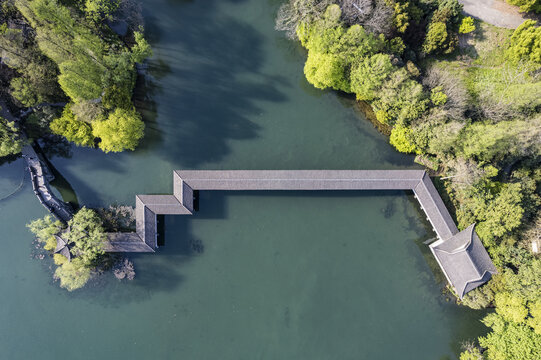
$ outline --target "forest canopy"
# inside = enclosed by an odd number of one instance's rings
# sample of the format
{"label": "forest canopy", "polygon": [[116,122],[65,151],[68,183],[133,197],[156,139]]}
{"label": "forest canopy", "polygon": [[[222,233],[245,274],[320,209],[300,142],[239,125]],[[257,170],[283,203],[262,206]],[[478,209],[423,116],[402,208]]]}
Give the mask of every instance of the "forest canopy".
{"label": "forest canopy", "polygon": [[[4,16],[10,15],[28,24],[20,28],[4,28],[0,35],[0,49],[9,55],[2,60],[17,73],[11,80],[10,93],[20,107],[30,107],[53,101],[64,101],[68,103],[61,115],[51,123],[50,131],[62,136],[79,146],[98,147],[107,152],[114,151],[133,150],[142,136],[144,125],[132,102],[132,96],[136,80],[136,64],[144,61],[152,52],[142,33],[142,28],[137,27],[121,38],[113,33],[107,22],[113,19],[119,10],[120,0],[92,0],[77,2],[68,7],[66,3],[53,0],[15,0],[12,4],[6,3],[3,7]],[[135,125],[138,130],[113,137],[111,132],[94,131],[95,124],[107,121],[111,126],[119,128],[124,124],[110,124],[118,120],[123,120]],[[124,113],[123,117],[112,115],[120,112]],[[29,26],[33,28],[31,32],[25,29]]]}

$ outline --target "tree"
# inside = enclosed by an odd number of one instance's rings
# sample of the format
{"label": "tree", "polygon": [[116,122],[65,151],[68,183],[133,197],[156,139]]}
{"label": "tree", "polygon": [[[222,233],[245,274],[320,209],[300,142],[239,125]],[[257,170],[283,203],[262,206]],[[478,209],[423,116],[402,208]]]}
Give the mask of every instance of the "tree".
{"label": "tree", "polygon": [[88,123],[77,120],[75,116],[71,110],[70,106],[66,106],[63,111],[62,116],[52,121],[50,124],[51,131],[56,134],[64,136],[69,141],[73,142],[79,146],[83,146],[94,147],[94,137],[92,134],[92,128]]}
{"label": "tree", "polygon": [[430,99],[434,106],[440,106],[444,105],[447,101],[448,97],[447,96],[443,91],[442,86],[434,88],[431,91]]}
{"label": "tree", "polygon": [[134,33],[135,45],[131,48],[132,60],[135,63],[139,63],[143,62],[147,58],[152,57],[152,50],[150,46],[146,40],[141,32],[135,31]]}
{"label": "tree", "polygon": [[342,18],[345,23],[349,25],[353,25],[357,24],[362,26],[368,31],[375,34],[383,34],[386,36],[390,36],[393,31],[393,26],[394,8],[384,0],[340,0],[339,4],[342,11]]}
{"label": "tree", "polygon": [[82,57],[74,61],[68,60],[59,64],[60,74],[58,78],[58,82],[65,93],[76,103],[85,100],[92,100],[100,97],[102,90],[101,78],[104,68],[95,63],[91,58],[86,57]]}
{"label": "tree", "polygon": [[508,292],[496,294],[495,298],[496,310],[498,314],[508,321],[511,321],[517,323],[524,323],[529,312],[526,306],[526,301],[522,298],[514,295]]}
{"label": "tree", "polygon": [[426,109],[429,102],[421,84],[413,80],[405,68],[400,68],[390,74],[390,75],[384,82],[379,93],[378,98],[374,100],[373,105],[376,112],[381,111],[385,112],[385,118],[389,119],[391,126],[396,120],[405,124],[421,116]]}
{"label": "tree", "polygon": [[42,219],[36,219],[26,226],[35,234],[39,242],[44,243],[44,249],[52,252],[55,250],[57,242],[54,235],[60,235],[70,246],[70,251],[72,255],[71,262],[61,254],[53,254],[55,264],[59,266],[54,273],[54,277],[60,280],[60,286],[70,291],[83,287],[90,278],[93,270],[97,265],[97,261],[100,256],[104,254],[104,244],[106,240],[106,235],[103,228],[101,219],[95,211],[82,207],[73,217],[68,223],[68,231],[64,230],[61,222],[53,220],[51,216],[47,216]]}
{"label": "tree", "polygon": [[493,124],[486,122],[478,122],[466,127],[462,134],[460,144],[461,149],[459,151],[467,158],[477,159],[481,163],[499,163],[503,164],[528,156],[538,153],[541,149],[541,144],[538,140],[541,133],[541,127],[539,126],[541,118],[528,121],[519,120],[507,121],[503,121]]}
{"label": "tree", "polygon": [[378,93],[384,82],[390,75],[393,70],[393,67],[390,56],[385,54],[376,54],[362,60],[357,67],[352,70],[351,77],[351,89],[356,95],[359,100],[370,101],[378,97]]}
{"label": "tree", "polygon": [[102,225],[102,221],[96,212],[90,209],[83,207],[74,216],[68,223],[70,229],[66,236],[66,239],[73,244],[72,250],[73,252],[81,262],[82,265],[91,266],[100,254],[104,253],[103,247],[106,240],[106,236]]}
{"label": "tree", "polygon": [[458,195],[460,197],[461,207],[457,209],[457,217],[459,222],[463,227],[475,222],[477,222],[476,232],[486,245],[495,246],[495,239],[503,237],[521,225],[525,210],[523,205],[524,193],[525,191],[520,183],[511,183],[503,184],[486,179],[472,187],[463,189]]}
{"label": "tree", "polygon": [[484,318],[483,323],[493,330],[487,336],[479,338],[480,345],[486,349],[487,360],[536,360],[541,358],[541,335],[537,334],[526,325],[513,322],[506,321],[501,315],[492,313]]}
{"label": "tree", "polygon": [[52,251],[56,248],[56,240],[54,235],[59,233],[62,229],[62,223],[57,220],[53,220],[52,216],[48,215],[43,218],[35,220],[26,225],[29,230],[34,234],[39,242],[44,244],[45,250]]}
{"label": "tree", "polygon": [[134,110],[129,111],[122,109],[117,109],[110,114],[107,120],[94,122],[93,125],[93,135],[101,139],[99,146],[104,152],[119,152],[127,149],[134,150],[137,145],[139,140],[143,137],[144,129],[144,125],[139,114]]}
{"label": "tree", "polygon": [[305,64],[304,71],[307,81],[317,88],[322,89],[331,88],[336,90],[340,90],[345,92],[349,92],[349,83],[345,77],[345,65],[341,58],[332,54],[320,53],[311,51],[313,52],[309,52],[307,60]]}
{"label": "tree", "polygon": [[68,290],[69,291],[73,291],[77,289],[81,288],[90,280],[91,276],[91,269],[85,265],[80,259],[76,258],[70,262],[66,262],[55,270],[54,277],[60,280],[60,286]]}
{"label": "tree", "polygon": [[[90,23],[110,18],[112,13],[119,7],[120,0],[86,0],[81,4],[83,12],[87,13],[87,18],[79,16],[77,12],[56,0],[18,0],[15,4],[34,29],[36,42],[43,53],[57,64],[59,70],[58,83],[66,95],[71,99],[74,112],[67,108],[62,116],[51,124],[52,131],[63,136],[79,145],[94,147],[94,137],[91,132],[96,122],[96,133],[102,135],[101,148],[107,151],[121,151],[125,149],[133,149],[142,135],[143,128],[140,116],[135,114],[131,97],[135,84],[135,62],[141,62],[152,53],[150,46],[140,31],[134,31],[135,43],[130,50],[121,42],[110,36],[99,33],[100,27]],[[13,87],[15,95],[27,104],[36,101],[31,83],[16,80]],[[110,132],[120,130],[120,135],[116,136]],[[117,113],[118,108],[124,109],[123,113]],[[121,127],[136,125],[131,129]],[[21,61],[22,57],[18,55],[17,60]],[[18,51],[15,46],[9,48]]]}
{"label": "tree", "polygon": [[444,53],[449,53],[454,50],[454,46],[451,45],[451,38],[447,31],[447,27],[446,23],[442,22],[430,22],[425,40],[423,44],[423,50],[426,54],[437,53],[439,52]]}
{"label": "tree", "polygon": [[10,155],[14,155],[20,153],[24,144],[23,140],[22,140],[18,130],[14,123],[0,117],[0,158],[6,156]]}

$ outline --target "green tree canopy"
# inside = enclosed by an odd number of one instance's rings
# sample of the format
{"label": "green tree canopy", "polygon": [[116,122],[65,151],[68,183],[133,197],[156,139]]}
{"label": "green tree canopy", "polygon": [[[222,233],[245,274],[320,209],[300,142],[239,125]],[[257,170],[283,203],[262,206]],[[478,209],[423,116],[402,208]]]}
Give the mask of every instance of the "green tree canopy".
{"label": "green tree canopy", "polygon": [[8,121],[0,116],[0,157],[17,154],[21,152],[24,143],[21,138],[18,130],[14,123]]}
{"label": "green tree canopy", "polygon": [[91,269],[85,265],[80,259],[76,258],[70,262],[65,262],[55,270],[54,276],[60,281],[60,286],[68,290],[69,291],[73,291],[77,289],[81,288],[90,280],[91,276]]}
{"label": "green tree canopy", "polygon": [[389,55],[379,53],[363,59],[358,66],[354,68],[351,74],[351,89],[356,95],[358,99],[368,101],[373,100],[378,97],[378,93],[383,85],[384,81],[388,78],[393,70],[393,66]]}
{"label": "green tree canopy", "polygon": [[54,120],[50,123],[50,127],[53,133],[64,136],[69,141],[73,142],[79,146],[83,146],[94,147],[94,137],[92,134],[92,130],[91,125],[85,122],[77,120],[75,116],[71,110],[70,106],[66,106],[63,111],[62,116]]}
{"label": "green tree canopy", "polygon": [[53,220],[53,216],[48,215],[43,218],[38,219],[34,220],[30,223],[27,226],[31,232],[35,235],[38,241],[44,244],[45,250],[51,251],[55,249],[56,245],[56,240],[54,237],[54,235],[59,233],[62,229],[62,223],[57,220]]}
{"label": "green tree canopy", "polygon": [[506,53],[507,57],[513,62],[517,62],[521,60],[529,61],[537,64],[541,64],[541,27],[537,26],[535,20],[527,20],[516,29],[511,37],[509,47]]}
{"label": "green tree canopy", "polygon": [[134,150],[137,145],[139,140],[143,137],[144,125],[139,114],[134,110],[129,111],[122,109],[117,109],[110,114],[107,120],[94,122],[93,125],[93,135],[101,139],[99,146],[104,152],[119,152],[127,149]]}
{"label": "green tree canopy", "polygon": [[487,348],[486,355],[488,360],[538,360],[541,356],[541,335],[535,333],[526,325],[517,323],[510,321],[506,321],[500,314],[490,314],[483,320],[484,324],[493,329],[488,335],[479,339],[481,346]]}
{"label": "green tree canopy", "polygon": [[106,236],[102,224],[102,220],[94,210],[83,207],[74,216],[68,223],[70,231],[67,233],[66,237],[68,241],[73,243],[72,253],[85,265],[90,265],[96,260],[98,256],[104,253],[103,247],[106,240]]}

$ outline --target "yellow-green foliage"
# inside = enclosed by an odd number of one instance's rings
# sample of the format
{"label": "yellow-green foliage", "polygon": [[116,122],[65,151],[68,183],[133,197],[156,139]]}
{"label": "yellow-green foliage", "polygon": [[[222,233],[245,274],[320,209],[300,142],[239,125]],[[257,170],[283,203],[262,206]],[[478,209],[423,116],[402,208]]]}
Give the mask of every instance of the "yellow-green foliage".
{"label": "yellow-green foliage", "polygon": [[384,110],[379,110],[375,112],[376,116],[376,119],[383,124],[388,124],[391,119],[390,115]]}
{"label": "yellow-green foliage", "polygon": [[72,291],[83,287],[87,283],[91,276],[91,269],[86,266],[77,258],[70,262],[66,262],[62,265],[57,268],[55,272],[55,277],[60,280],[60,286],[68,290],[68,291]]}
{"label": "yellow-green foliage", "polygon": [[486,336],[479,339],[481,346],[487,348],[484,354],[488,360],[508,360],[512,359],[523,360],[537,360],[541,358],[541,335],[535,333],[526,325],[507,321],[497,314],[489,314],[483,321],[484,324],[492,328],[494,330]]}
{"label": "yellow-green foliage", "polygon": [[454,50],[448,46],[449,39],[449,35],[447,31],[447,25],[443,22],[431,22],[428,27],[428,31],[423,44],[423,51],[427,54],[438,52],[448,53]]}
{"label": "yellow-green foliage", "polygon": [[513,321],[517,323],[524,323],[529,312],[527,308],[525,299],[521,298],[510,293],[506,292],[507,293],[500,293],[496,294],[495,299],[496,310],[502,317],[508,321]]}
{"label": "yellow-green foliage", "polygon": [[408,11],[409,2],[406,2],[404,3],[394,3],[394,16],[393,18],[394,24],[398,32],[403,33],[406,31],[409,25],[410,17]]}
{"label": "yellow-green foliage", "polygon": [[435,106],[439,106],[443,105],[447,102],[448,98],[446,94],[441,90],[443,90],[441,86],[440,86],[431,90],[431,94],[430,98],[432,102]]}
{"label": "yellow-green foliage", "polygon": [[378,94],[378,97],[373,101],[372,105],[376,112],[384,111],[392,124],[396,121],[407,124],[412,120],[421,116],[427,108],[429,102],[421,84],[413,80],[405,68],[398,68],[393,71],[384,82]]}
{"label": "yellow-green foliage", "polygon": [[390,142],[398,151],[406,153],[410,153],[415,152],[416,148],[413,141],[413,134],[410,128],[405,127],[401,125],[397,125],[392,129],[390,137]]}
{"label": "yellow-green foliage", "polygon": [[57,243],[56,239],[54,236],[50,236],[46,241],[44,245],[43,246],[44,249],[48,251],[54,251],[56,247]]}
{"label": "yellow-green foliage", "polygon": [[537,26],[535,20],[527,20],[518,27],[514,32],[511,38],[509,48],[506,54],[508,59],[516,63],[522,60],[532,62],[537,64],[541,64],[541,27]]}
{"label": "yellow-green foliage", "polygon": [[541,0],[505,0],[509,3],[516,6],[519,6],[521,11],[526,12],[532,11],[537,12],[541,12]]}
{"label": "yellow-green foliage", "polygon": [[93,122],[93,135],[101,139],[99,146],[104,152],[118,152],[126,150],[134,150],[144,133],[144,125],[139,114],[134,110],[129,111],[122,109],[117,109],[110,114],[107,120]]}
{"label": "yellow-green foliage", "polygon": [[470,33],[476,30],[475,26],[473,18],[472,18],[468,16],[463,18],[459,28],[459,33],[464,34]]}
{"label": "yellow-green foliage", "polygon": [[118,8],[120,4],[120,0],[84,0],[84,11],[89,19],[96,22],[103,21],[107,19],[111,19],[113,14]]}
{"label": "yellow-green foliage", "polygon": [[74,142],[76,145],[92,147],[94,146],[94,137],[92,134],[92,129],[89,123],[78,121],[68,105],[64,109],[61,117],[54,120],[50,123],[50,127],[53,133],[64,136],[68,140]]}
{"label": "yellow-green foliage", "polygon": [[536,333],[537,334],[541,335],[541,300],[538,300],[534,302],[530,302],[529,309],[530,314],[531,316],[527,319],[527,323],[533,328]]}
{"label": "yellow-green foliage", "polygon": [[459,360],[482,360],[484,359],[482,354],[480,350],[477,348],[472,348],[474,349],[464,351],[464,352],[460,354],[460,356]]}
{"label": "yellow-green foliage", "polygon": [[304,68],[304,72],[307,80],[315,87],[321,89],[331,88],[337,90],[349,92],[349,83],[345,77],[345,73],[344,62],[336,55],[332,54],[313,52],[309,52]]}
{"label": "yellow-green foliage", "polygon": [[351,89],[356,95],[359,100],[371,101],[378,97],[378,94],[384,82],[390,75],[394,69],[389,55],[380,53],[365,58],[352,70],[351,77]]}
{"label": "yellow-green foliage", "polygon": [[55,0],[17,0],[15,3],[18,9],[30,23],[36,31],[36,40],[40,49],[59,66],[60,71],[59,82],[62,88],[73,101],[88,100],[99,96],[101,85],[100,77],[106,69],[103,64],[103,57],[106,51],[106,43],[94,34],[89,27],[85,26],[85,22],[78,18],[66,7],[60,4]]}
{"label": "yellow-green foliage", "polygon": [[358,25],[347,27],[340,21],[340,8],[336,5],[331,5],[327,9],[323,17],[309,24],[301,23],[297,28],[297,34],[303,46],[308,49],[308,57],[304,69],[307,80],[316,87],[323,89],[328,88],[355,93],[358,99],[370,101],[376,113],[379,121],[393,125],[395,121],[408,122],[420,116],[426,109],[429,101],[426,97],[422,85],[412,79],[410,74],[404,69],[392,65],[390,52],[401,52],[405,49],[401,39],[397,38],[386,41],[383,35],[376,36],[367,32],[362,26]]}
{"label": "yellow-green foliage", "polygon": [[53,255],[53,259],[55,264],[60,266],[67,262],[68,260],[64,255],[57,253]]}
{"label": "yellow-green foliage", "polygon": [[351,81],[349,76],[352,66],[364,58],[384,49],[386,45],[383,35],[378,37],[366,32],[362,26],[355,25],[346,29],[340,21],[340,8],[336,5],[331,5],[327,9],[322,19],[318,20],[311,24],[301,24],[297,29],[297,33],[301,42],[308,50],[308,58],[304,70],[307,80],[316,87],[321,89],[330,88],[347,92],[351,92],[350,85]]}
{"label": "yellow-green foliage", "polygon": [[463,132],[460,144],[460,154],[468,158],[472,158],[482,163],[496,163],[503,162],[510,158],[523,156],[532,153],[538,153],[541,149],[541,145],[538,140],[541,133],[541,118],[528,120],[502,121],[494,124],[486,122],[479,122],[467,127]]}
{"label": "yellow-green foliage", "polygon": [[[44,243],[48,242],[51,238],[55,239],[53,235],[58,233],[62,228],[62,223],[57,220],[53,220],[52,216],[48,215],[43,218],[37,219],[33,221],[26,225],[29,230],[34,234],[39,242]],[[56,240],[55,245],[56,247]]]}
{"label": "yellow-green foliage", "polygon": [[74,216],[68,223],[70,230],[66,235],[64,235],[67,241],[73,243],[72,251],[76,254],[78,259],[86,266],[91,266],[98,257],[104,253],[104,243],[106,240],[106,236],[102,225],[102,221],[98,214],[93,210],[83,207]]}

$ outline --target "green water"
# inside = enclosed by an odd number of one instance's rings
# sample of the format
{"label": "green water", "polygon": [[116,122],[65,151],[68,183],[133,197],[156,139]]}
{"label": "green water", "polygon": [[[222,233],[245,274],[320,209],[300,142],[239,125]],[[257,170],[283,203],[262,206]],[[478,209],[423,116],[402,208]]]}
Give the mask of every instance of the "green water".
{"label": "green water", "polygon": [[[28,178],[21,192],[0,202],[0,359],[438,359],[455,358],[461,341],[482,334],[481,315],[444,301],[431,258],[423,241],[434,236],[412,196],[402,192],[201,192],[200,210],[194,217],[165,217],[165,246],[155,255],[133,255],[138,278],[130,283],[119,283],[110,273],[100,277],[83,290],[67,293],[51,280],[51,260],[33,259],[32,238],[23,225],[46,213],[32,193]],[[135,193],[172,193],[172,169],[376,169],[415,168],[411,157],[396,153],[356,110],[352,100],[311,88],[302,77],[304,51],[273,30],[273,16],[280,2],[203,0],[199,1],[147,0],[143,5],[147,31],[155,51],[147,83],[138,90],[137,101],[147,121],[147,136],[137,152],[106,156],[96,150],[72,148],[69,157],[54,156],[50,159],[75,192],[80,205],[105,206],[111,203],[133,204]],[[23,172],[21,160],[0,165],[0,199],[18,186]]]}

